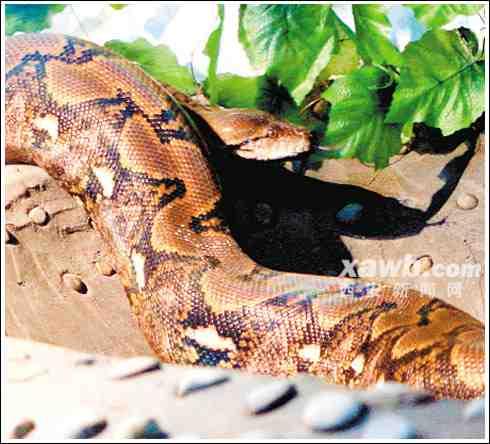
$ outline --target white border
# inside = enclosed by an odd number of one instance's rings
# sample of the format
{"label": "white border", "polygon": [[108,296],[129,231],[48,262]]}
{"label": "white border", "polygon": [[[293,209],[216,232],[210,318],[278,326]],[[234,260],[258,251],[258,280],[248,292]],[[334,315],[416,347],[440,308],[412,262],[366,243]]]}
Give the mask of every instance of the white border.
{"label": "white border", "polygon": [[[1,278],[3,294],[5,294],[5,263],[4,259],[5,251],[5,191],[6,187],[5,176],[5,132],[2,131],[2,137],[1,172],[3,177],[1,195],[1,217],[2,263]],[[490,275],[489,252],[489,208],[488,204],[489,176],[489,144],[488,135],[485,139],[485,200],[484,204],[485,210],[485,271],[487,279]],[[408,1],[402,2],[375,2],[354,1],[350,2],[332,2],[338,5],[365,4],[396,4],[400,5],[413,3],[436,4],[458,4],[467,3],[484,5],[487,21],[489,17],[489,6],[487,2],[436,1],[422,2],[418,1],[412,2]],[[489,386],[488,381],[489,373],[489,304],[488,283],[486,280],[485,285],[485,343],[487,388],[485,396],[487,407],[489,400]],[[1,28],[5,30],[5,4],[62,4],[95,3],[119,3],[123,4],[142,3],[151,3],[149,2],[119,2],[45,1],[32,2],[24,1],[10,1],[2,3],[1,14]],[[2,348],[1,353],[1,386],[6,389],[5,346],[5,300],[2,296],[1,303]],[[489,37],[488,25],[486,29],[485,62],[486,110],[489,110]],[[269,1],[249,1],[245,2],[232,1],[228,2],[159,2],[173,4],[205,3],[213,6],[219,3],[242,4],[287,3],[297,3],[299,2]],[[4,418],[4,413],[8,406],[6,399],[6,390],[2,390],[1,400],[2,406],[2,442],[16,442],[16,440],[8,439]],[[476,440],[456,440],[460,442],[488,442],[489,408],[485,412],[485,438]],[[2,57],[1,64],[2,82],[5,77],[5,36],[3,31],[1,37]],[[1,93],[2,113],[1,118],[2,130],[5,128],[5,93],[3,87]],[[326,442],[326,439],[293,440],[286,439],[279,442]],[[417,440],[403,440],[403,442],[431,442],[434,440],[419,439]],[[96,439],[100,442],[134,442],[134,440],[113,441]],[[400,440],[368,440],[372,442],[397,442]],[[488,132],[489,117],[486,111],[485,118],[485,127]],[[229,440],[202,440],[202,442],[229,442]],[[252,442],[278,442],[277,440],[252,440]],[[361,440],[347,439],[343,442],[356,442]],[[314,4],[326,2],[307,2],[301,4]],[[163,442],[179,442],[171,439]],[[448,442],[452,440],[439,440],[439,442]],[[70,440],[65,440],[60,442],[70,442]]]}

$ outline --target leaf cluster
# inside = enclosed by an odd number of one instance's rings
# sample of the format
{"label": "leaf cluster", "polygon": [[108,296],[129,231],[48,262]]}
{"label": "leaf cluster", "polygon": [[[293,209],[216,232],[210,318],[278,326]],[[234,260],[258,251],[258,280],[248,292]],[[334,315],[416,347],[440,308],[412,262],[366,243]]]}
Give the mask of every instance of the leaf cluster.
{"label": "leaf cluster", "polygon": [[[230,73],[218,74],[218,63],[226,14],[224,6],[218,5],[218,25],[210,34],[204,52],[209,58],[208,75],[202,85],[197,84],[189,67],[180,66],[171,50],[163,45],[154,46],[142,38],[132,42],[110,41],[105,45],[125,57],[138,63],[156,79],[191,95],[202,89],[212,103],[227,107],[260,108],[277,114],[297,124],[306,126],[316,133],[324,148],[315,152],[312,158],[356,158],[379,169],[387,166],[392,156],[399,153],[403,145],[414,139],[414,125],[420,123],[440,130],[443,135],[448,135],[471,125],[484,111],[485,74],[483,49],[473,32],[464,28],[448,31],[440,29],[457,16],[477,14],[483,5],[408,5],[415,17],[427,30],[419,40],[409,43],[402,52],[392,43],[391,36],[393,31],[387,6],[376,4],[356,4],[352,6],[355,32],[348,27],[328,4],[258,4],[241,6],[237,35],[253,68],[260,74],[250,78]],[[6,33],[39,31],[49,26],[49,16],[64,9],[64,5],[6,5]],[[125,5],[111,5],[117,10]]]}

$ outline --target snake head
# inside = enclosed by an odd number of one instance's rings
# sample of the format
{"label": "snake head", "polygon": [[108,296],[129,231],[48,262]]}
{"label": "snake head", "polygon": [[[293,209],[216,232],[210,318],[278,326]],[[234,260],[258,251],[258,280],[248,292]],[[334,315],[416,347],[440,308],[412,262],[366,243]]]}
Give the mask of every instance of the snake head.
{"label": "snake head", "polygon": [[311,149],[311,135],[308,130],[279,119],[271,114],[258,110],[232,108],[228,109],[216,107],[201,107],[193,106],[193,111],[197,112],[227,147],[243,158],[259,160],[271,160],[292,157]]}
{"label": "snake head", "polygon": [[233,150],[238,155],[243,158],[259,160],[272,160],[297,156],[299,154],[309,151],[312,147],[312,134],[306,129],[280,119],[272,114],[256,109],[234,108],[225,108],[210,104],[206,97],[199,95],[190,97],[165,84],[164,91],[178,104],[198,115],[221,140],[225,146]]}

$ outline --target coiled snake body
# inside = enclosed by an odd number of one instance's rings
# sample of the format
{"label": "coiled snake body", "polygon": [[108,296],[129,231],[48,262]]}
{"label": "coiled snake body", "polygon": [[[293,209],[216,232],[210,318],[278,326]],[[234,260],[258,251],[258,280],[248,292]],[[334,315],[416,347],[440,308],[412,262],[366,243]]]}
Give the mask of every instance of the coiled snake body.
{"label": "coiled snake body", "polygon": [[[436,397],[473,398],[484,392],[484,326],[469,315],[444,302],[418,293],[356,280],[278,272],[256,264],[242,252],[231,235],[222,214],[221,195],[201,143],[190,126],[181,105],[193,106],[191,101],[154,81],[134,64],[88,42],[64,36],[44,34],[27,34],[7,39],[6,82],[6,161],[38,164],[59,181],[70,193],[80,196],[110,251],[138,324],[155,353],[165,362],[239,368],[266,374],[288,376],[304,370],[329,382],[362,387],[384,380],[402,381],[432,392]],[[230,111],[195,105],[195,109],[228,145],[232,145],[243,157],[276,158],[308,149],[308,133],[260,112],[237,110]]]}

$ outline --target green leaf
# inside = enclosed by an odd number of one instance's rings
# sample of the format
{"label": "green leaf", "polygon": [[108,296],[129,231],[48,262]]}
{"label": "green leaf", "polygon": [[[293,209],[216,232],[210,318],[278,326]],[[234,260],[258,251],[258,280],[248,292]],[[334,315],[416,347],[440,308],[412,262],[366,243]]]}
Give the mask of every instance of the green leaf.
{"label": "green leaf", "polygon": [[8,4],[5,8],[6,29],[5,31],[6,35],[11,35],[17,32],[38,32],[50,27],[50,19],[52,15],[63,11],[66,5],[56,4],[27,5],[25,4]]}
{"label": "green leaf", "polygon": [[[478,38],[473,31],[469,29],[464,27],[460,27],[457,31],[458,31],[460,35],[470,49],[473,55],[477,55],[477,54],[479,50],[479,45]],[[482,57],[483,55],[484,49],[482,46]]]}
{"label": "green leaf", "polygon": [[390,41],[389,37],[392,27],[385,13],[387,8],[383,5],[359,5],[357,4],[352,6],[356,31],[356,40],[358,47],[359,53],[366,63],[371,63],[380,65],[385,64],[396,66],[401,65],[401,54],[394,44]]}
{"label": "green leaf", "polygon": [[381,98],[386,89],[390,84],[390,78],[383,70],[370,66],[355,71],[351,74],[336,80],[321,96],[333,105],[328,116],[329,120],[324,143],[338,150],[320,152],[315,156],[317,160],[324,157],[347,158],[355,157],[366,163],[374,164],[377,169],[386,167],[391,156],[396,154],[401,150],[400,133],[400,125],[389,125],[384,122],[385,114],[384,108],[385,104]]}
{"label": "green leaf", "polygon": [[413,139],[414,135],[414,124],[409,122],[402,126],[401,137],[402,144],[405,144],[409,142]]}
{"label": "green leaf", "polygon": [[176,57],[168,47],[164,45],[153,46],[146,40],[141,38],[131,42],[126,42],[115,40],[106,42],[105,46],[110,49],[128,59],[136,62],[149,74],[157,80],[161,82],[172,86],[184,93],[188,94],[192,94],[196,92],[196,86],[189,68],[179,65],[177,61]]}
{"label": "green leaf", "polygon": [[407,124],[423,122],[432,127],[440,128],[444,136],[467,127],[483,113],[485,105],[485,84],[484,62],[472,53],[471,46],[466,43],[457,31],[432,30],[428,32],[419,40],[408,45],[403,54],[403,64],[400,75],[400,82],[394,94],[392,103],[386,121]]}
{"label": "green leaf", "polygon": [[[258,108],[265,81],[264,76],[250,77],[245,77],[233,74],[228,73],[217,75],[214,84],[214,92],[217,104],[229,108]],[[209,97],[209,78],[205,83],[205,92]]]}
{"label": "green leaf", "polygon": [[329,61],[336,44],[335,31],[329,5],[241,5],[240,12],[239,38],[245,49],[252,66],[264,72],[270,77],[278,79],[281,85],[285,86],[296,103],[300,104],[304,98],[312,88],[316,78]]}
{"label": "green leaf", "polygon": [[218,12],[219,22],[217,27],[210,35],[205,47],[204,52],[209,58],[208,75],[207,79],[209,100],[212,105],[218,102],[217,72],[217,68],[220,46],[221,37],[223,29],[224,15],[224,9],[223,5],[218,5]]}
{"label": "green leaf", "polygon": [[330,9],[329,20],[331,20],[336,33],[339,40],[349,39],[354,40],[355,38],[355,33],[351,29],[344,21],[339,18],[333,9]]}
{"label": "green leaf", "polygon": [[334,76],[347,75],[359,67],[361,62],[361,59],[358,53],[354,33],[338,18],[333,10],[331,10],[332,18],[334,24],[337,37],[337,45],[327,65],[318,76],[317,81],[327,80]]}
{"label": "green leaf", "polygon": [[459,15],[474,15],[481,9],[483,5],[453,4],[444,4],[440,5],[434,4],[426,5],[422,4],[406,5],[413,10],[417,20],[429,28],[435,28],[443,26]]}
{"label": "green leaf", "polygon": [[318,80],[328,80],[330,77],[335,76],[345,75],[349,74],[359,67],[361,60],[358,54],[356,44],[351,39],[347,39],[339,42],[337,53],[333,54],[328,64],[319,75]]}

